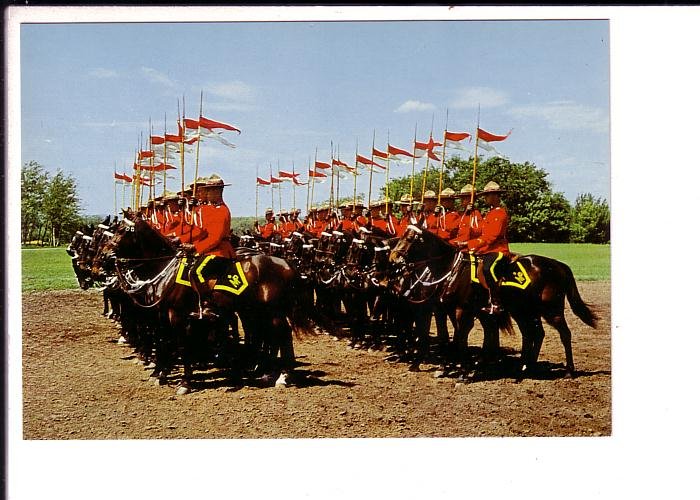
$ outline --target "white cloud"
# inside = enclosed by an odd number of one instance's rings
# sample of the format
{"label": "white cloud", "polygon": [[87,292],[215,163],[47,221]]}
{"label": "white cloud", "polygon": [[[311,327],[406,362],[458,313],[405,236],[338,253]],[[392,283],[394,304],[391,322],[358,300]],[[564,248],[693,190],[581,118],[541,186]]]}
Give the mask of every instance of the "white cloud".
{"label": "white cloud", "polygon": [[479,106],[486,108],[501,106],[509,102],[507,94],[501,91],[486,87],[470,87],[460,89],[456,92],[456,96],[450,104],[450,107],[458,109],[476,108]]}
{"label": "white cloud", "polygon": [[249,85],[241,81],[237,81],[210,83],[204,86],[203,90],[206,96],[206,108],[221,111],[243,111],[251,109],[255,101],[256,95],[255,89]]}
{"label": "white cloud", "polygon": [[145,67],[141,67],[141,72],[144,77],[151,82],[163,85],[169,87],[176,87],[176,82],[174,81],[164,73],[161,72],[153,68]]}
{"label": "white cloud", "polygon": [[609,129],[608,117],[603,109],[587,106],[570,101],[555,101],[548,103],[516,107],[509,111],[513,116],[523,119],[541,119],[547,122],[550,128],[561,130],[579,130],[583,129],[606,133]]}
{"label": "white cloud", "polygon": [[118,77],[118,73],[113,70],[105,68],[95,68],[88,72],[88,75],[92,77],[101,79],[108,78],[114,78]]}
{"label": "white cloud", "polygon": [[415,100],[408,100],[395,109],[394,112],[401,113],[405,113],[417,111],[427,111],[435,109],[435,105],[430,103],[426,103]]}

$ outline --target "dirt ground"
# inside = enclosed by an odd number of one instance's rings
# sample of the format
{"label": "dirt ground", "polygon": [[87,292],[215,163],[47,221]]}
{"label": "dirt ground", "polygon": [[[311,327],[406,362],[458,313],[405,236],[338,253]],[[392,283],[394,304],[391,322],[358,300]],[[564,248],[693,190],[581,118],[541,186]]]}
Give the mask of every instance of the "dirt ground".
{"label": "dirt ground", "polygon": [[[573,350],[578,376],[572,380],[563,377],[564,352],[556,331],[545,325],[546,335],[540,357],[542,372],[534,378],[517,383],[510,375],[497,375],[467,383],[454,378],[435,378],[435,366],[423,364],[419,372],[409,372],[407,364],[386,362],[387,352],[349,349],[345,340],[321,334],[294,342],[303,384],[282,389],[252,387],[234,388],[214,372],[199,373],[194,392],[178,397],[173,386],[157,386],[149,381],[149,372],[133,358],[130,348],[116,343],[119,326],[100,315],[103,308],[99,291],[40,292],[23,294],[23,438],[33,439],[306,438],[532,436],[611,436],[611,343],[609,282],[582,282],[578,287],[584,300],[593,305],[601,318],[597,330],[587,327],[567,309],[567,320],[573,332]],[[520,335],[501,336],[501,347],[515,360],[520,347]],[[470,334],[470,346],[480,346],[482,338],[479,327]]]}

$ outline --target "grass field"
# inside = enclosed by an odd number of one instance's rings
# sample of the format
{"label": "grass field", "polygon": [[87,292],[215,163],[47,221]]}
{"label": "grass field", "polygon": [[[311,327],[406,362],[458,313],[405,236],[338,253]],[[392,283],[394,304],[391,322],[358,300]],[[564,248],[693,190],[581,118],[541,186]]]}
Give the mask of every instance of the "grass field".
{"label": "grass field", "polygon": [[[523,254],[537,254],[557,259],[570,265],[577,280],[586,281],[610,280],[610,245],[576,244],[540,244],[522,243],[510,245],[512,251]],[[22,249],[22,291],[53,290],[78,288],[77,282],[71,264],[70,258],[63,247],[57,248],[42,248]]]}
{"label": "grass field", "polygon": [[22,292],[42,290],[78,289],[77,280],[73,271],[70,259],[63,246],[56,248],[40,248],[22,249]]}
{"label": "grass field", "polygon": [[580,281],[610,281],[610,245],[582,244],[525,243],[510,243],[510,251],[521,254],[536,254],[552,258],[565,263],[570,266],[576,279]]}

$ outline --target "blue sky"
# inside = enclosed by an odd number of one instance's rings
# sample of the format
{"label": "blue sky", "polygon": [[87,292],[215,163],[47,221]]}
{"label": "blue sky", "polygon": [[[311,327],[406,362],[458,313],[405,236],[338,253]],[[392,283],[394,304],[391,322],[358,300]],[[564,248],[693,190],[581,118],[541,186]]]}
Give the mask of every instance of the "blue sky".
{"label": "blue sky", "polygon": [[[419,141],[427,139],[432,124],[436,139],[441,136],[449,109],[449,130],[474,132],[479,104],[481,127],[496,134],[513,133],[498,149],[515,162],[529,161],[548,172],[554,190],[563,192],[572,203],[583,192],[610,199],[609,85],[608,21],[416,21],[384,22],[26,24],[21,27],[21,70],[22,162],[36,160],[52,172],[60,168],[76,177],[85,214],[106,213],[113,211],[112,170],[129,171],[141,135],[147,136],[150,117],[156,134],[162,134],[166,115],[168,132],[174,134],[178,100],[184,97],[188,117],[197,117],[200,91],[204,92],[203,116],[237,125],[242,135],[225,134],[238,147],[234,150],[213,141],[201,143],[199,173],[217,173],[231,183],[224,195],[235,216],[254,214],[256,168],[268,176],[270,166],[303,171],[318,147],[319,160],[329,161],[331,140],[340,150],[340,158],[352,164],[357,141],[361,154],[369,154],[375,129],[378,147],[385,146],[388,133],[392,145],[409,149],[417,124]],[[410,172],[410,167],[391,164],[392,177]],[[186,178],[193,176],[194,155],[186,159]],[[283,206],[291,205],[291,190],[287,184],[283,192]],[[341,183],[341,194],[352,194],[351,181]],[[368,176],[358,179],[358,190],[367,191]],[[269,192],[261,193],[260,208],[269,205]],[[297,200],[306,198],[305,190],[297,189]],[[169,184],[181,184],[178,171]],[[374,179],[373,198],[379,193]]]}

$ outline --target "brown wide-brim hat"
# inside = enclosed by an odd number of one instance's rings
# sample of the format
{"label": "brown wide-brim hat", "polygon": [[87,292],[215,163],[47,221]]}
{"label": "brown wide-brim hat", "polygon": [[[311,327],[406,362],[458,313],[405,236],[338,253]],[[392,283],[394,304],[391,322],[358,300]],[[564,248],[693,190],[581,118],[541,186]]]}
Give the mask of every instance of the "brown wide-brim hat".
{"label": "brown wide-brim hat", "polygon": [[466,197],[470,197],[472,192],[472,190],[476,196],[477,192],[473,187],[471,184],[466,184],[460,191],[456,196],[460,198]]}
{"label": "brown wide-brim hat", "polygon": [[210,188],[215,188],[227,186],[232,185],[229,183],[224,183],[224,180],[217,174],[212,174],[210,177],[206,178],[205,177],[206,181],[203,187]]}
{"label": "brown wide-brim hat", "polygon": [[484,187],[484,189],[475,195],[480,196],[490,194],[501,194],[506,192],[506,190],[500,188],[498,184],[490,180]]}
{"label": "brown wide-brim hat", "polygon": [[424,200],[429,199],[437,199],[437,195],[434,191],[430,190],[424,192],[423,197]]}

